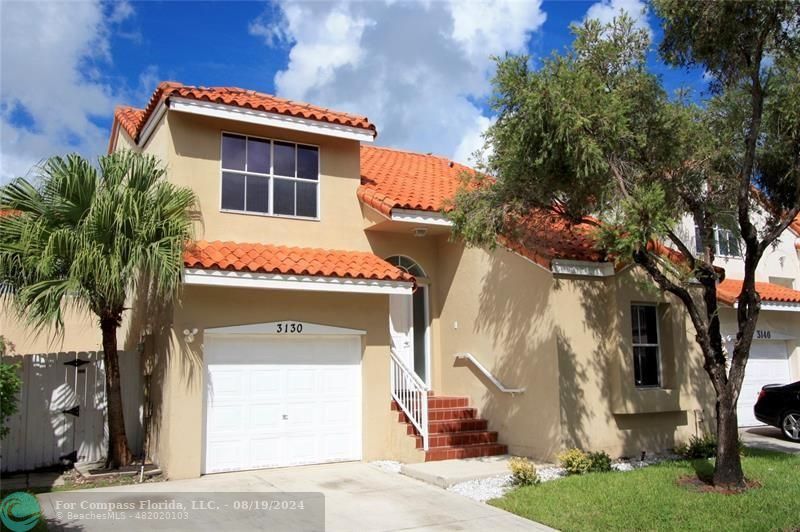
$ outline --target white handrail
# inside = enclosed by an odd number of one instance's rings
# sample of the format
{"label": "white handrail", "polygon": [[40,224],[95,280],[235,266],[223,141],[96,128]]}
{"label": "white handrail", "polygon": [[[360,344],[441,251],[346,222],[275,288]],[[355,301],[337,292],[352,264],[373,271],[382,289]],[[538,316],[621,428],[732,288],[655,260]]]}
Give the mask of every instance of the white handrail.
{"label": "white handrail", "polygon": [[392,397],[397,403],[420,434],[423,441],[423,450],[427,451],[429,447],[428,418],[428,388],[422,380],[418,377],[414,371],[409,369],[404,363],[394,352],[390,350],[390,371],[391,393]]}
{"label": "white handrail", "polygon": [[513,395],[519,393],[524,393],[526,388],[508,388],[505,386],[492,374],[470,353],[457,353],[455,356],[456,360],[464,359],[469,361],[503,393],[509,393]]}

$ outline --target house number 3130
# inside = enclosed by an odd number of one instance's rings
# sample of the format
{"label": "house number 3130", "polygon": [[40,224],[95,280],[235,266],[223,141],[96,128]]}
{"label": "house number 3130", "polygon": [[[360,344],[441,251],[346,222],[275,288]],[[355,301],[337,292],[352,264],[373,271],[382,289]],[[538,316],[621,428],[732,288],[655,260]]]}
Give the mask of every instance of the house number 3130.
{"label": "house number 3130", "polygon": [[303,329],[303,323],[285,322],[287,323],[277,323],[277,333],[282,334],[286,333],[290,334],[294,333],[297,334],[302,333]]}

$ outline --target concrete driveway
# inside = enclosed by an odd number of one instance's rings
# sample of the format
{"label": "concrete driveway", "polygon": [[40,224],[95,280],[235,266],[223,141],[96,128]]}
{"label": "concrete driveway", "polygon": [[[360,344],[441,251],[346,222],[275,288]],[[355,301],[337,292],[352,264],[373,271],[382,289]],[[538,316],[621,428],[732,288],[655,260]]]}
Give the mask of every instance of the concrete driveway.
{"label": "concrete driveway", "polygon": [[[95,493],[104,495],[134,496],[158,502],[169,498],[165,492],[179,492],[185,497],[187,492],[246,492],[251,495],[261,492],[321,492],[324,496],[325,513],[324,517],[325,529],[330,532],[341,531],[446,530],[475,531],[498,530],[552,530],[544,526],[492,507],[396,473],[387,472],[369,464],[355,462],[209,475],[198,479],[172,481],[69,492],[73,495]],[[254,519],[251,513],[230,509],[205,514],[200,523],[194,522],[181,526],[180,521],[139,523],[132,529],[206,530],[210,531],[227,530],[232,531],[258,529],[281,530],[312,530],[317,527],[282,523],[278,528],[272,523]],[[55,503],[59,493],[39,495],[42,507],[51,529],[74,530],[108,530],[110,522],[85,519],[56,519]],[[125,530],[128,523],[119,520],[112,527],[118,531]]]}
{"label": "concrete driveway", "polygon": [[781,431],[777,428],[768,426],[760,426],[740,429],[740,435],[743,442],[746,446],[781,452],[800,454],[800,443],[795,443],[783,438]]}

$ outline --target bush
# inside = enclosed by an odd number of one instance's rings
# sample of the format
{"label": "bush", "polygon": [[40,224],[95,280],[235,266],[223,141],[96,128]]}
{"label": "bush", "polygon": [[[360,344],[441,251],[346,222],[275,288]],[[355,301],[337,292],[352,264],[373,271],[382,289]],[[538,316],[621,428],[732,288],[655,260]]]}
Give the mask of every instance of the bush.
{"label": "bush", "polygon": [[607,453],[603,451],[597,452],[590,452],[587,456],[590,462],[589,472],[608,472],[612,470],[612,459]]}
{"label": "bush", "polygon": [[[704,459],[716,457],[717,439],[715,434],[709,433],[705,433],[701,436],[692,435],[687,442],[678,445],[674,448],[675,453],[687,459]],[[744,448],[741,439],[738,439],[738,447],[741,454]]]}
{"label": "bush", "polygon": [[558,459],[561,465],[569,475],[580,474],[584,474],[590,471],[592,463],[588,455],[582,451],[576,448],[572,448],[563,452],[558,455]]}
{"label": "bush", "polygon": [[[0,362],[0,440],[6,435],[9,429],[5,424],[7,418],[14,414],[17,410],[17,403],[19,391],[21,387],[21,380],[18,374],[19,365],[15,364],[8,364]],[[7,351],[13,351],[13,345],[0,335],[0,355],[5,355]]]}
{"label": "bush", "polygon": [[509,468],[512,473],[512,482],[516,485],[521,486],[536,485],[540,483],[541,481],[537,471],[535,465],[526,458],[522,457],[512,457],[509,461]]}

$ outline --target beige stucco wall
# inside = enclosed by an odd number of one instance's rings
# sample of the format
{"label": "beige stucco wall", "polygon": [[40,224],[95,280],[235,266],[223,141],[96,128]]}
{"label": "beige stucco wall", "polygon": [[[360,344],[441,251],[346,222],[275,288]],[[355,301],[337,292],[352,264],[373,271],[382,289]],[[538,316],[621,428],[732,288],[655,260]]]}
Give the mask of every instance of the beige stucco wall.
{"label": "beige stucco wall", "polygon": [[13,311],[8,302],[1,302],[0,307],[0,334],[13,343],[17,354],[32,354],[37,353],[94,351],[102,348],[101,333],[96,319],[89,312],[81,311],[68,306],[64,308],[63,313],[64,327],[63,331],[58,331],[54,328],[47,328],[38,330],[30,326]]}

